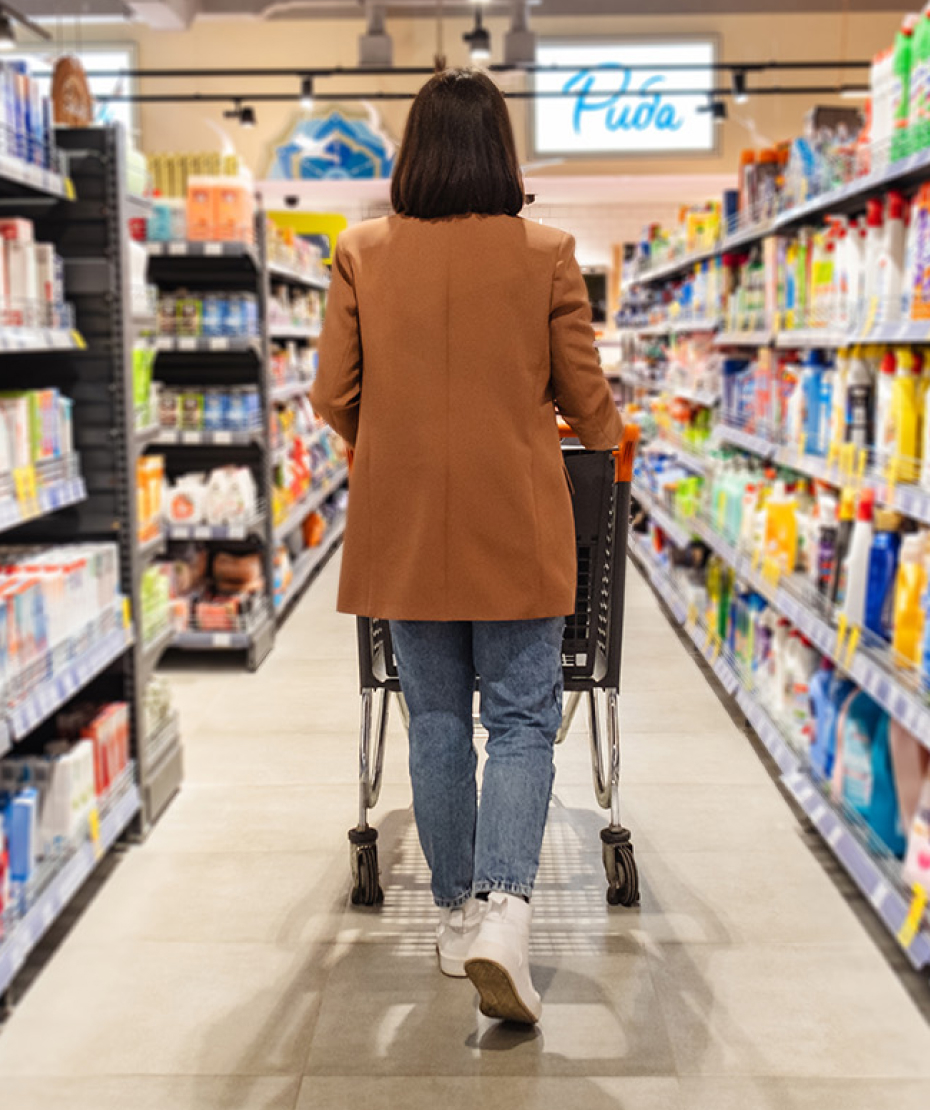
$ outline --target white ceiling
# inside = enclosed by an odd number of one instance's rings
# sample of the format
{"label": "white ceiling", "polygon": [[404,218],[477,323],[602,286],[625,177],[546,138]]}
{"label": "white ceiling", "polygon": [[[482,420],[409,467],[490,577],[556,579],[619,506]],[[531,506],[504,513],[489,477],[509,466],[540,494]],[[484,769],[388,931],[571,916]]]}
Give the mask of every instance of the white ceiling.
{"label": "white ceiling", "polygon": [[[188,25],[196,18],[244,17],[282,19],[342,17],[364,19],[365,0],[18,0],[17,7],[31,17],[52,17],[61,15],[104,16],[136,18],[154,27],[177,29]],[[642,0],[529,0],[535,16],[573,17],[592,15],[695,14],[696,9],[702,13],[788,13],[802,11],[902,11],[907,5],[900,0],[699,0],[652,0],[647,4]],[[436,0],[384,0],[388,16],[420,16],[434,18],[438,6]],[[474,10],[475,4],[466,0],[443,0],[445,13],[455,15]],[[483,7],[493,14],[505,14],[511,9],[513,0],[491,0]]]}

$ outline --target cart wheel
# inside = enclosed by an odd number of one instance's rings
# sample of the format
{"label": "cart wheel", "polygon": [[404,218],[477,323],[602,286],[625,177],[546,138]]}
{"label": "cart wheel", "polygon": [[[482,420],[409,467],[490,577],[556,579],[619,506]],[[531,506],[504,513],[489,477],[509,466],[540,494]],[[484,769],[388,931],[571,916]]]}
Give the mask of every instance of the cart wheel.
{"label": "cart wheel", "polygon": [[639,904],[640,898],[638,869],[635,861],[632,842],[628,831],[605,829],[602,833],[602,856],[608,883],[607,902],[614,907],[618,905],[629,907]]}
{"label": "cart wheel", "polygon": [[353,830],[349,832],[353,883],[351,901],[354,906],[373,906],[383,904],[384,896],[379,880],[380,875],[377,846],[377,831],[372,829]]}

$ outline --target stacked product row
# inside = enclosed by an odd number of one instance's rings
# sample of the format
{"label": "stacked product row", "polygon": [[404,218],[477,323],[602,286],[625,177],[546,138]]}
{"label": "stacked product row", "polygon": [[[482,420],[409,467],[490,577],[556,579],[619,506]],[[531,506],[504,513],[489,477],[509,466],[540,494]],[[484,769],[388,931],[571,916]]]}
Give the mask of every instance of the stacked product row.
{"label": "stacked product row", "polygon": [[698,541],[681,553],[671,551],[663,556],[695,619],[701,621],[739,675],[783,732],[828,797],[855,822],[861,821],[889,856],[902,862],[898,874],[902,886],[930,883],[930,751],[817,649],[799,629],[769,606],[766,598],[740,584],[730,568]]}

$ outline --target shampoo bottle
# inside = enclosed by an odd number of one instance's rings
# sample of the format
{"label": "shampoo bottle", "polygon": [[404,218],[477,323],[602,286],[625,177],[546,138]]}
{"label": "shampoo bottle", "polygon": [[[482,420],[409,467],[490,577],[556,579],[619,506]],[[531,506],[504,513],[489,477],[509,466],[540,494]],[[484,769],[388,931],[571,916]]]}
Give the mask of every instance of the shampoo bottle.
{"label": "shampoo bottle", "polygon": [[869,563],[865,627],[881,638],[890,641],[894,606],[894,590],[897,573],[900,544],[899,526],[901,522],[898,515],[887,510],[878,510],[875,514],[875,533]]}
{"label": "shampoo bottle", "polygon": [[864,621],[868,579],[868,571],[873,532],[874,492],[868,488],[860,493],[856,516],[846,557],[843,564],[842,611],[852,626],[861,627]]}

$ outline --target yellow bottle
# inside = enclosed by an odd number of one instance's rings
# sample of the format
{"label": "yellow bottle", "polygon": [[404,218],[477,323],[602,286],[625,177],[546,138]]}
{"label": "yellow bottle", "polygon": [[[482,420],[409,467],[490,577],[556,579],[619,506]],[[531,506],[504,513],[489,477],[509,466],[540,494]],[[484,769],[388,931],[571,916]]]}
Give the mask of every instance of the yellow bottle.
{"label": "yellow bottle", "polygon": [[777,564],[782,575],[794,573],[797,561],[798,529],[796,500],[789,497],[782,482],[778,482],[766,504],[765,553],[767,558]]}
{"label": "yellow bottle", "polygon": [[927,586],[927,572],[923,557],[923,541],[920,535],[909,535],[903,540],[896,583],[893,640],[896,663],[907,666],[919,666],[922,658],[922,643],[925,617],[922,602]]}
{"label": "yellow bottle", "polygon": [[896,482],[916,482],[918,477],[918,435],[920,424],[918,413],[918,384],[919,366],[909,348],[901,348],[896,352],[897,366],[893,385],[892,416],[895,440],[889,467],[889,477]]}

